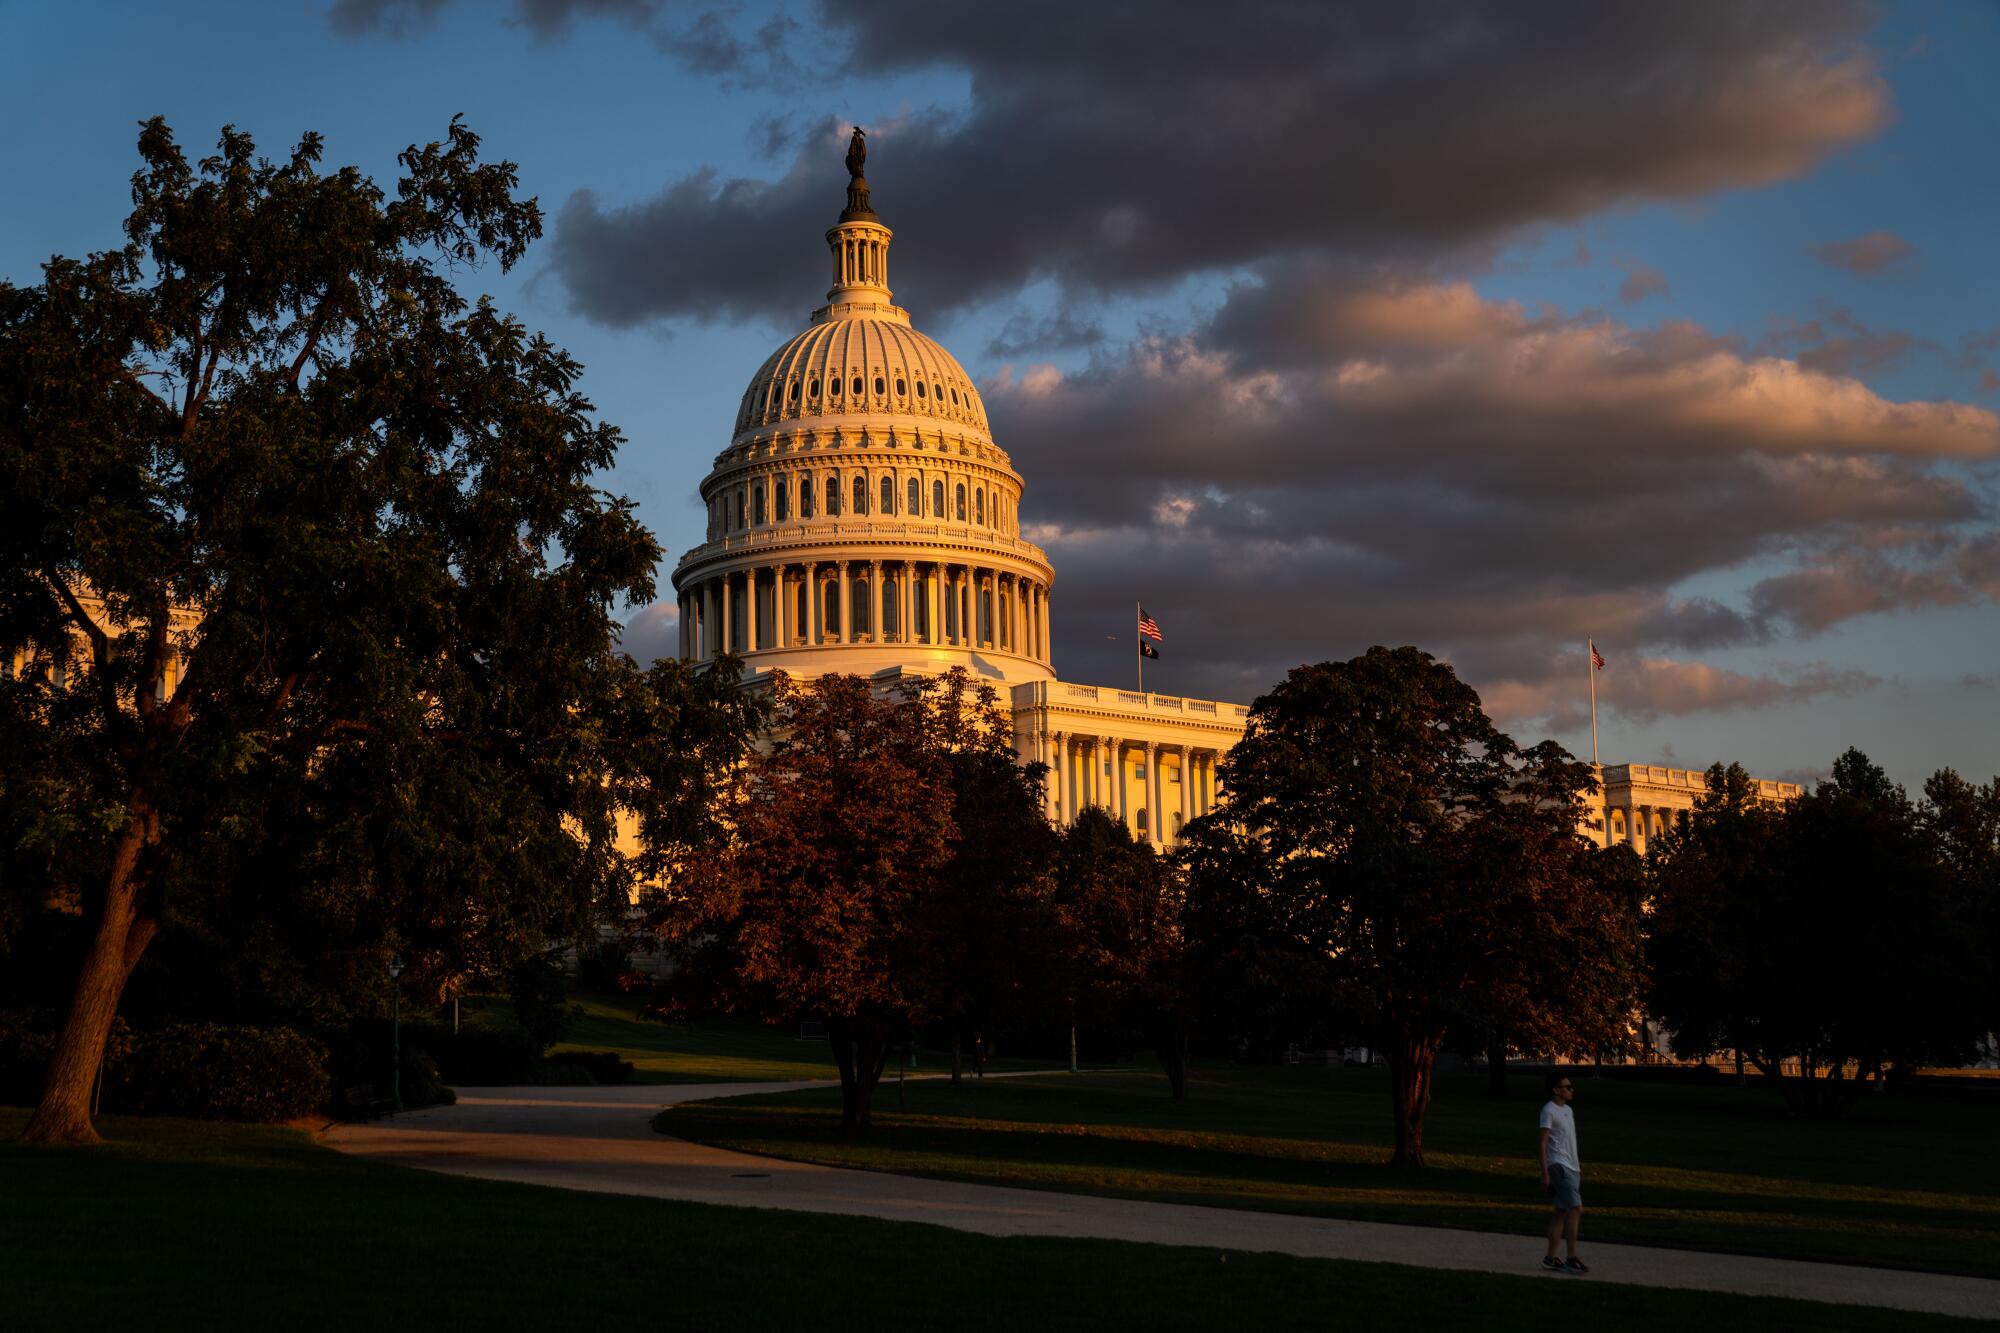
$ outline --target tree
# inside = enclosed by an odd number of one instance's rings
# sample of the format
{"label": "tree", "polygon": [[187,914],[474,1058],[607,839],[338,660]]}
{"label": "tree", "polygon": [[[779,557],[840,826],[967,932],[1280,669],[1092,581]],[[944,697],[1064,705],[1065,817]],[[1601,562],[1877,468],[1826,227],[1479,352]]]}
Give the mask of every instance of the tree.
{"label": "tree", "polygon": [[1503,1088],[1509,1050],[1551,1053],[1610,1051],[1627,1045],[1638,996],[1642,955],[1640,926],[1644,879],[1638,859],[1628,846],[1599,847],[1577,834],[1587,817],[1584,798],[1596,786],[1593,773],[1547,740],[1522,754],[1508,799],[1471,816],[1449,843],[1451,875],[1473,915],[1461,924],[1487,946],[1468,970],[1465,1004],[1452,1023],[1451,1042],[1461,1050],[1486,1053],[1493,1092]]}
{"label": "tree", "polygon": [[922,742],[947,772],[953,824],[950,856],[926,905],[926,992],[932,996],[932,1010],[950,1029],[952,1081],[961,1079],[963,1038],[968,1025],[989,1036],[996,1020],[1029,1013],[1046,1001],[1045,981],[1052,951],[1049,870],[1058,837],[1043,809],[1044,764],[1022,764],[1014,746],[1011,720],[992,684],[956,667],[910,694],[923,722]]}
{"label": "tree", "polygon": [[1159,1058],[1175,1099],[1185,1097],[1189,1016],[1183,972],[1182,889],[1172,866],[1105,809],[1090,807],[1062,835],[1053,873],[1061,930],[1059,954],[1069,974],[1064,987],[1084,1018],[1141,1031]]}
{"label": "tree", "polygon": [[[1455,1028],[1561,1033],[1615,1024],[1608,998],[1630,990],[1629,912],[1596,890],[1578,823],[1589,771],[1551,743],[1524,754],[1484,714],[1477,695],[1445,665],[1414,648],[1377,648],[1354,660],[1299,668],[1252,706],[1246,735],[1221,766],[1228,801],[1196,844],[1230,844],[1190,862],[1196,876],[1207,866],[1252,879],[1269,901],[1259,914],[1297,950],[1324,958],[1329,997],[1390,1061],[1396,1164],[1419,1165],[1436,1051]],[[1567,1011],[1565,967],[1589,967],[1592,977]],[[1191,896],[1244,898],[1244,888],[1196,884]]]}
{"label": "tree", "polygon": [[578,362],[483,301],[468,305],[446,271],[490,258],[510,268],[542,230],[537,202],[517,196],[513,164],[479,162],[477,136],[455,119],[445,140],[405,150],[393,198],[353,168],[321,172],[321,138],[310,133],[279,163],[259,158],[249,136],[226,128],[216,154],[191,165],[159,119],[144,124],[122,248],[46,264],[38,286],[0,285],[0,642],[33,648],[27,671],[0,687],[8,892],[82,912],[92,933],[29,1139],[92,1141],[86,1099],[120,994],[176,904],[230,883],[279,836],[287,849],[253,888],[272,903],[304,903],[409,956],[415,979],[464,968],[484,950],[516,957],[575,934],[621,886],[600,704],[630,673],[615,651],[614,605],[649,598],[658,549],[625,502],[596,488],[621,438],[577,390]]}
{"label": "tree", "polygon": [[1649,865],[1654,906],[1647,934],[1653,1010],[1673,1029],[1676,1051],[1691,1055],[1738,1049],[1782,1092],[1795,1113],[1810,1115],[1833,1113],[1849,1104],[1862,1078],[1887,1066],[1962,1060],[1982,1032],[1976,996],[1977,958],[1972,941],[1975,904],[1943,859],[1916,806],[1866,756],[1851,748],[1834,763],[1831,779],[1783,807],[1755,804],[1740,769],[1711,768],[1709,789],[1686,824],[1659,840]]}
{"label": "tree", "polygon": [[1989,1052],[2000,1055],[2000,1047],[1993,1044],[2000,1027],[2000,956],[1994,949],[2000,942],[2000,776],[1980,786],[1964,779],[1947,767],[1926,780],[1920,813],[1925,829],[1968,900],[1970,918],[1986,952],[1982,974],[1988,979],[1980,1009],[1987,1032]]}
{"label": "tree", "polygon": [[750,756],[723,810],[731,836],[719,849],[684,866],[657,899],[654,923],[679,962],[661,1012],[671,1015],[715,1010],[773,1021],[819,1018],[826,1022],[841,1080],[843,1128],[857,1134],[869,1125],[872,1096],[893,1042],[934,1010],[928,954],[938,916],[933,905],[951,859],[954,839],[949,772],[937,748],[927,743],[925,710],[920,696],[876,699],[864,678],[831,674],[801,685],[779,673],[772,678],[773,728],[765,747]]}

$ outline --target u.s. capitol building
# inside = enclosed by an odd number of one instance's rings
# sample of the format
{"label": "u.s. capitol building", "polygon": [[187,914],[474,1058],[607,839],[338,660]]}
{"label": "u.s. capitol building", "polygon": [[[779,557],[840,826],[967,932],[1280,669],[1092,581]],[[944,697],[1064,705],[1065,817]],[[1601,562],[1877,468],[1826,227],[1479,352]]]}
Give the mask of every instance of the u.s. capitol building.
{"label": "u.s. capitol building", "polygon": [[[1055,571],[1046,553],[1020,534],[1023,479],[994,439],[978,388],[950,352],[915,329],[887,286],[891,231],[872,210],[857,134],[846,206],[828,233],[833,285],[803,331],[788,339],[758,367],[741,399],[732,438],[700,485],[707,512],[706,540],[681,558],[673,574],[679,609],[679,656],[696,662],[734,651],[751,677],[780,670],[799,678],[841,672],[869,677],[883,691],[907,675],[933,676],[957,665],[994,684],[1011,704],[1016,746],[1025,760],[1049,764],[1048,814],[1065,824],[1091,804],[1112,809],[1137,836],[1164,847],[1217,801],[1216,762],[1245,731],[1247,706],[1063,681],[1056,676],[1050,630]],[[1703,779],[1679,770],[1645,810],[1627,769],[1608,769],[1597,836],[1643,845],[1660,818],[1690,804]]]}

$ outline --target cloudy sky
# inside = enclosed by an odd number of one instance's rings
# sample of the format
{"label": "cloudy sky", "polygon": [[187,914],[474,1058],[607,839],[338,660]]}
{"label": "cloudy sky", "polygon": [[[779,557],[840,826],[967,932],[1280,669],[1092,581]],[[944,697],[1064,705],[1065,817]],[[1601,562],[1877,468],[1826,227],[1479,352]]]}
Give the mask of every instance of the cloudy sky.
{"label": "cloudy sky", "polygon": [[[890,272],[898,299],[981,380],[996,434],[1030,486],[1022,517],[1056,562],[1056,665],[1068,680],[1129,682],[1131,603],[1142,599],[1167,633],[1156,689],[1248,701],[1293,665],[1410,641],[1452,661],[1516,735],[1588,749],[1584,639],[1597,638],[1603,758],[1694,765],[1737,758],[1764,776],[1810,776],[1857,743],[1911,784],[1946,763],[1978,777],[2000,771],[2000,170],[2000,7],[1985,3],[1604,3],[1195,4],[671,3],[666,0],[286,0],[205,5],[0,3],[0,143],[12,204],[0,213],[0,278],[33,282],[42,259],[116,243],[139,118],[162,113],[196,150],[233,122],[277,154],[308,128],[327,135],[328,159],[392,178],[395,153],[463,114],[547,208],[548,236],[516,272],[465,275],[584,359],[590,394],[630,438],[615,477],[674,555],[701,537],[695,483],[723,444],[747,377],[823,296],[823,233],[840,206],[845,127],[867,126],[875,205],[897,234]],[[627,640],[640,651],[672,641],[661,608],[638,612]]]}

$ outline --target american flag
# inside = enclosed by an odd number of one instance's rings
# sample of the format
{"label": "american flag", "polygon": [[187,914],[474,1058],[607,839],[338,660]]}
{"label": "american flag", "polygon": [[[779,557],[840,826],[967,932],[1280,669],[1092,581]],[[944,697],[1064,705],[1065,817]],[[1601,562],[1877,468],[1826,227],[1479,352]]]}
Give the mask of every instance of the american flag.
{"label": "american flag", "polygon": [[1593,639],[1589,643],[1589,650],[1593,665],[1596,670],[1603,670],[1606,665],[1605,659],[1596,648]]}
{"label": "american flag", "polygon": [[1139,614],[1138,633],[1157,642],[1163,641],[1161,632],[1156,621],[1141,608]]}

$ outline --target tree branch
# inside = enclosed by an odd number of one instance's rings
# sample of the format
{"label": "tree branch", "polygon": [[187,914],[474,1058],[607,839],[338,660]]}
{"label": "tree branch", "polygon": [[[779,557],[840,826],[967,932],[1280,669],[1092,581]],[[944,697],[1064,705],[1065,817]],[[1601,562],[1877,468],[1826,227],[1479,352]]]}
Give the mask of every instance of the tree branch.
{"label": "tree branch", "polygon": [[45,568],[40,574],[55,589],[67,608],[71,618],[87,637],[91,645],[94,673],[107,727],[114,727],[119,717],[115,685],[110,674],[110,636],[86,611],[67,581],[54,571]]}
{"label": "tree branch", "polygon": [[221,351],[220,345],[211,345],[207,365],[197,386],[191,377],[187,404],[182,420],[182,435],[190,433],[209,392]]}
{"label": "tree branch", "polygon": [[323,334],[326,323],[332,311],[334,293],[331,287],[322,298],[309,323],[306,339],[288,372],[287,380],[295,390],[304,365],[316,348]]}

